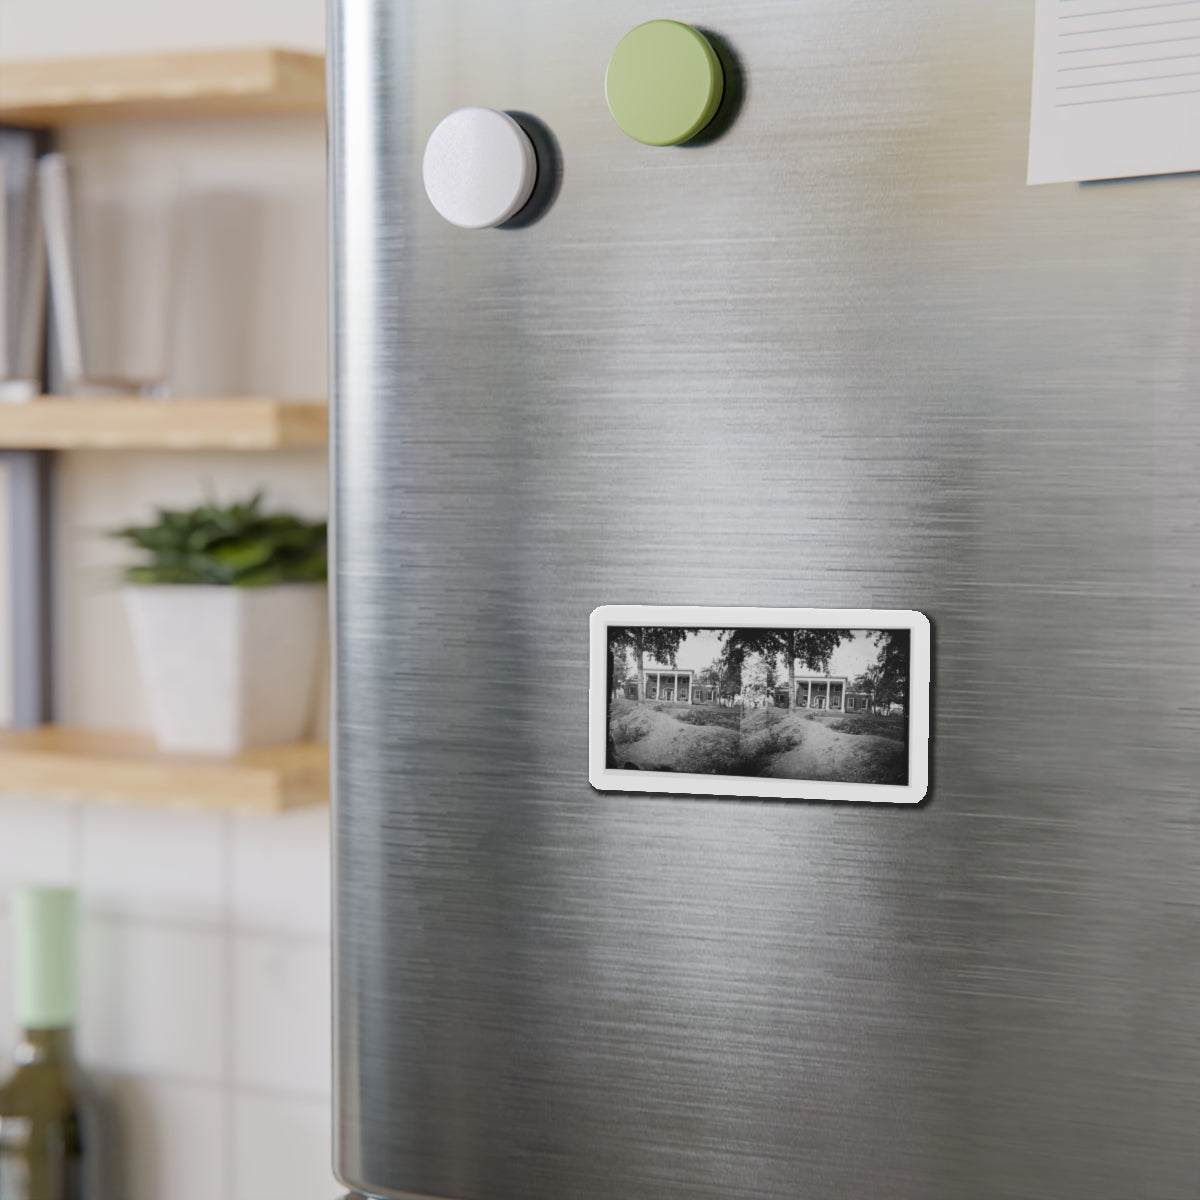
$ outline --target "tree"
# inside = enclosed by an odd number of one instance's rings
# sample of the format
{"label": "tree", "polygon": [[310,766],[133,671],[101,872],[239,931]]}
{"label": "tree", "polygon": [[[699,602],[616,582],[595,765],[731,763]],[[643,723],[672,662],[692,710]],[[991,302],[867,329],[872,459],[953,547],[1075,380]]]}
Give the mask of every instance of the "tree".
{"label": "tree", "polygon": [[868,669],[854,680],[851,690],[868,694],[871,698],[872,711],[875,706],[879,674],[879,669],[877,664]]}
{"label": "tree", "polygon": [[612,658],[613,666],[610,687],[610,695],[619,696],[623,693],[625,684],[629,676],[630,669],[627,652],[624,648],[613,653]]}
{"label": "tree", "polygon": [[741,665],[751,653],[760,655],[773,666],[782,658],[786,664],[788,676],[788,707],[794,706],[796,662],[800,660],[808,669],[826,671],[833,652],[842,641],[850,637],[849,630],[821,629],[760,629],[748,628],[730,630],[723,634],[724,656],[727,662]]}
{"label": "tree", "polygon": [[609,650],[614,659],[627,651],[632,651],[636,660],[638,684],[638,701],[643,702],[645,698],[645,657],[648,653],[654,660],[668,667],[675,667],[678,650],[688,635],[698,632],[698,630],[678,627],[609,627]]}
{"label": "tree", "polygon": [[776,681],[775,663],[765,655],[755,653],[747,657],[744,663],[742,676],[743,684],[742,692],[745,697],[754,696],[756,704],[760,697],[766,704],[773,697]]}
{"label": "tree", "polygon": [[875,691],[877,701],[882,704],[900,703],[906,715],[908,710],[908,696],[910,641],[909,630],[884,630],[876,633],[873,638],[874,643],[879,649],[879,655],[873,671],[877,672],[877,681]]}
{"label": "tree", "polygon": [[716,688],[718,701],[727,696],[731,698],[739,693],[742,687],[742,672],[741,663],[731,663],[721,654],[699,674],[699,682]]}
{"label": "tree", "polygon": [[741,692],[743,684],[741,664],[728,663],[723,666],[721,674],[721,694],[729,696],[732,704],[732,699]]}
{"label": "tree", "polygon": [[719,699],[721,679],[720,668],[720,660],[718,659],[703,669],[697,674],[696,681],[697,688],[707,689],[712,688],[714,692],[714,698]]}

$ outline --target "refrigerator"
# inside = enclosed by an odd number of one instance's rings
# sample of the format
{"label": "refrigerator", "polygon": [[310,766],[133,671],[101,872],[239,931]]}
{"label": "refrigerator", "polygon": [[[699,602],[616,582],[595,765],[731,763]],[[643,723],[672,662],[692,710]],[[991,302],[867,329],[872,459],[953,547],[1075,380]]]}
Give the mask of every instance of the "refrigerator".
{"label": "refrigerator", "polygon": [[[354,1196],[451,1200],[962,1200],[1196,1197],[1200,1187],[1200,178],[1193,174],[1092,184],[1026,185],[1034,5],[955,0],[603,0],[333,0],[329,14],[334,588],[335,1164]],[[595,788],[589,776],[592,612],[619,605],[922,613],[930,625],[928,788],[917,804],[739,797]],[[719,62],[720,99],[709,123],[682,144],[649,145],[618,126],[605,95],[610,59],[628,33],[655,19],[695,28]],[[528,138],[496,228],[463,228],[435,207],[427,157],[443,119],[464,109]],[[476,159],[449,154],[441,182],[470,191]]]}

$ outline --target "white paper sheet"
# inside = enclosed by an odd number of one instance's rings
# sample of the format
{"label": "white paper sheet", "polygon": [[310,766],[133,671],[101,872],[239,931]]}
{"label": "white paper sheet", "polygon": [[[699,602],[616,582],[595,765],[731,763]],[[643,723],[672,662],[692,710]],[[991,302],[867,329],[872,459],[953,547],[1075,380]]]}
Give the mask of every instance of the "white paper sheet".
{"label": "white paper sheet", "polygon": [[1036,0],[1036,17],[1032,107],[1028,184],[1106,179],[1200,170],[1200,0]]}

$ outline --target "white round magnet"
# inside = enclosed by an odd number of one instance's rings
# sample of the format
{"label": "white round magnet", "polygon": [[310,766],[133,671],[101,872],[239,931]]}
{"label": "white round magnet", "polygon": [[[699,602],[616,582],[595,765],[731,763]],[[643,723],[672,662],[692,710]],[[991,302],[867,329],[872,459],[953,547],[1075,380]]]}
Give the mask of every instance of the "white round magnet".
{"label": "white round magnet", "polygon": [[426,145],[423,162],[423,181],[428,198],[439,214],[451,223],[462,228],[480,229],[498,226],[515,216],[530,198],[537,176],[537,160],[533,145],[521,126],[506,113],[482,107],[465,107],[449,114],[436,126]]}

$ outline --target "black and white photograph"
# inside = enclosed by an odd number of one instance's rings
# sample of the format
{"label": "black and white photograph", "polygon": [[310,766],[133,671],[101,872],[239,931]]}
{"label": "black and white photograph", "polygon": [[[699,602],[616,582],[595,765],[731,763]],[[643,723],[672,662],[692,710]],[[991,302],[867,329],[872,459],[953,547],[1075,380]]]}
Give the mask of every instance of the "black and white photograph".
{"label": "black and white photograph", "polygon": [[592,783],[603,790],[683,792],[712,795],[911,801],[923,798],[926,782],[928,624],[922,614],[802,609],[661,609],[612,606],[593,615]]}

